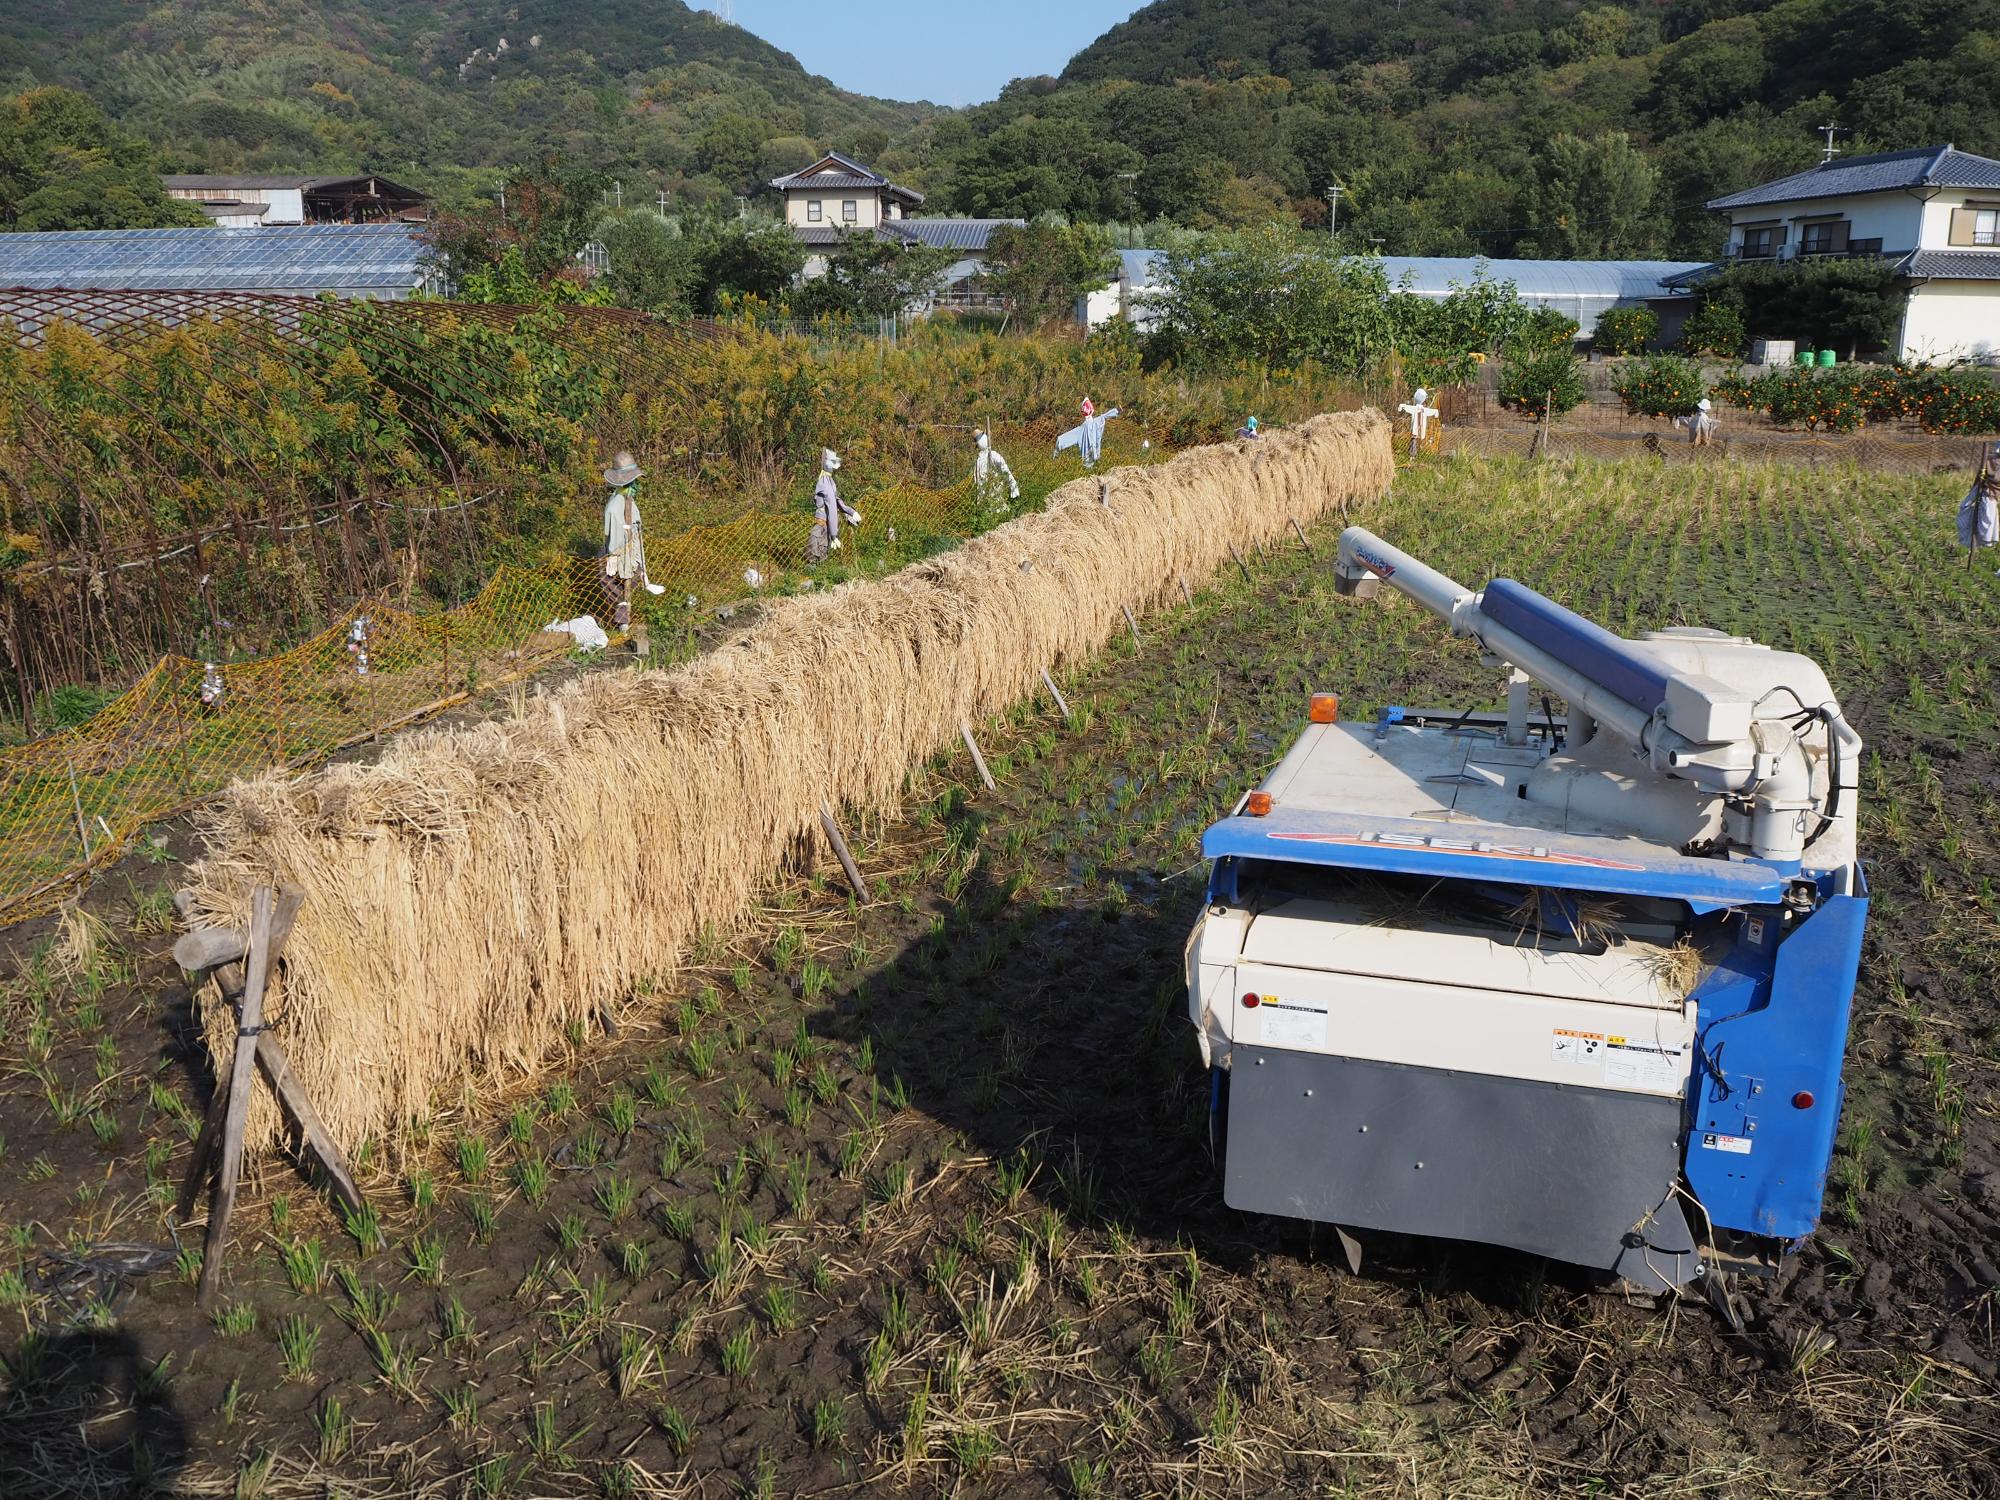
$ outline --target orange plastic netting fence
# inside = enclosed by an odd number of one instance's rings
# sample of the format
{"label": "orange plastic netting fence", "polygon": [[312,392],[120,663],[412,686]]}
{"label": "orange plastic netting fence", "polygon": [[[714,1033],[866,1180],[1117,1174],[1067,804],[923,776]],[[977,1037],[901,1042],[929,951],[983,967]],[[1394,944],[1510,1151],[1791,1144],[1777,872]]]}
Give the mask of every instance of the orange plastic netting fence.
{"label": "orange plastic netting fence", "polygon": [[[125,851],[146,825],[178,812],[247,774],[275,767],[307,768],[358,741],[446,709],[478,691],[529,675],[573,653],[576,641],[547,627],[588,613],[608,623],[610,607],[599,558],[566,558],[535,568],[502,568],[473,600],[453,609],[418,614],[377,600],[358,603],[320,633],[281,653],[254,660],[212,664],[177,655],[163,658],[126,692],[77,727],[0,751],[0,924],[50,912]],[[648,520],[647,566],[666,597],[634,599],[640,620],[667,626],[752,594],[892,568],[997,524],[1084,471],[1075,452],[1054,453],[1054,424],[994,432],[1022,492],[1016,500],[998,474],[978,488],[969,477],[939,489],[904,480],[871,491],[851,481],[843,490],[864,516],[829,565],[810,566],[805,557],[813,519],[804,498],[785,511],[750,511],[718,524],[673,530],[671,515]],[[1132,424],[1109,425],[1102,460],[1105,467],[1149,462],[1169,456]]]}

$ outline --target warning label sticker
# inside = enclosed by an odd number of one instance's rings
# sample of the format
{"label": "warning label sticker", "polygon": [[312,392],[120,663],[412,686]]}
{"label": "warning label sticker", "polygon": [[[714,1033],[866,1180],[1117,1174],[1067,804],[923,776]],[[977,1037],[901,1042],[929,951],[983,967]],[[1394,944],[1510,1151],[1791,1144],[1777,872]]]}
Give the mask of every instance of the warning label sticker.
{"label": "warning label sticker", "polygon": [[1716,1133],[1705,1133],[1702,1138],[1702,1145],[1705,1149],[1745,1155],[1751,1154],[1753,1143],[1750,1138]]}
{"label": "warning label sticker", "polygon": [[1611,1037],[1606,1042],[1605,1080],[1608,1085],[1653,1090],[1677,1090],[1685,1083],[1689,1066],[1685,1047],[1672,1047],[1625,1038]]}
{"label": "warning label sticker", "polygon": [[1329,1012],[1326,1008],[1279,1000],[1267,995],[1258,1011],[1261,1018],[1261,1040],[1265,1045],[1322,1048],[1326,1045]]}
{"label": "warning label sticker", "polygon": [[1582,1066],[1592,1066],[1602,1060],[1607,1039],[1604,1034],[1564,1029],[1556,1029],[1552,1036],[1552,1059],[1557,1062],[1567,1062]]}

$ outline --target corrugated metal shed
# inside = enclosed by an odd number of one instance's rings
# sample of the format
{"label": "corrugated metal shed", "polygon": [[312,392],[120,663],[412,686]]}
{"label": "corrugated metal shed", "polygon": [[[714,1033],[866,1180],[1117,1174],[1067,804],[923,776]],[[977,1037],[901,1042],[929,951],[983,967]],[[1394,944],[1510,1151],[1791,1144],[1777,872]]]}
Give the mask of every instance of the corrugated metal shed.
{"label": "corrugated metal shed", "polygon": [[328,291],[345,297],[394,298],[406,297],[428,280],[421,226],[405,224],[84,231],[0,234],[0,287],[140,290],[144,289],[264,291],[306,296]]}
{"label": "corrugated metal shed", "polygon": [[1944,188],[2000,188],[2000,161],[1957,150],[1949,144],[1853,157],[1819,164],[1808,170],[1709,201],[1706,207],[1719,210],[1810,199],[1927,187]]}
{"label": "corrugated metal shed", "polygon": [[[1668,294],[1667,279],[1703,269],[1702,262],[1517,260],[1450,257],[1383,257],[1380,263],[1392,289],[1442,301],[1453,289],[1479,280],[1512,282],[1522,300],[1530,305],[1551,307],[1576,321],[1584,334],[1593,331],[1598,315],[1616,305],[1633,305]],[[1158,284],[1163,252],[1155,250],[1120,250],[1125,281],[1137,290]]]}

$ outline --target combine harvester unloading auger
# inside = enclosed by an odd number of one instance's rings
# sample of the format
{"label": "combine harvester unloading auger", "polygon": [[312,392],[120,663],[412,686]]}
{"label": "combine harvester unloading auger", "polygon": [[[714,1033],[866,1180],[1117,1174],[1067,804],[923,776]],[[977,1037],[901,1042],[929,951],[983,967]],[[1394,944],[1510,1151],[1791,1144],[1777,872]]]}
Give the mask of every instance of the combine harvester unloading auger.
{"label": "combine harvester unloading auger", "polygon": [[[1357,1231],[1389,1231],[1504,1246],[1591,1268],[1634,1291],[1702,1290],[1734,1323],[1728,1273],[1769,1271],[1817,1225],[1842,1099],[1842,1065],[1868,899],[1855,843],[1861,745],[1814,662],[1708,629],[1672,629],[1624,640],[1506,578],[1474,593],[1357,526],[1342,535],[1336,577],[1341,593],[1367,597],[1387,582],[1477,641],[1509,680],[1506,713],[1385,709],[1373,724],[1341,722],[1334,694],[1313,699],[1310,726],[1268,778],[1203,839],[1212,867],[1206,909],[1186,948],[1191,1012],[1210,1068],[1226,1201],[1233,1207],[1332,1224],[1358,1267]],[[1561,718],[1536,683],[1568,705]]]}

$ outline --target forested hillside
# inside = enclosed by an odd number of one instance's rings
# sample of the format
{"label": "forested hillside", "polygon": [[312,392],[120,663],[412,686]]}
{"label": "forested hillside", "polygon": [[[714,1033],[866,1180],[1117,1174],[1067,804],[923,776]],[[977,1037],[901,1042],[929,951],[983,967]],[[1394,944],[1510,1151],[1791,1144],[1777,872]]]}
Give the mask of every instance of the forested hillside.
{"label": "forested hillside", "polygon": [[1993,0],[1672,0],[1663,4],[1575,4],[1557,0],[1407,0],[1394,6],[1340,0],[1160,0],[1114,28],[1055,77],[1016,81],[997,102],[936,124],[937,186],[966,211],[1020,213],[1046,208],[1230,222],[1277,214],[1325,223],[1324,190],[1333,179],[1346,187],[1339,215],[1352,243],[1402,253],[1609,255],[1707,252],[1716,232],[1699,205],[1707,197],[1816,161],[1822,122],[1844,125],[1843,150],[1885,149],[1950,140],[1968,150],[2000,154],[2000,118],[1990,100],[2000,69],[2000,4]]}
{"label": "forested hillside", "polygon": [[610,169],[633,201],[726,203],[833,146],[930,194],[932,208],[965,213],[1239,225],[1271,219],[1325,225],[1327,185],[1342,183],[1339,223],[1348,246],[1402,253],[1580,256],[1699,255],[1717,244],[1704,199],[1816,161],[1823,122],[1840,124],[1847,152],[1939,142],[2000,155],[2000,116],[1989,99],[2000,70],[2000,0],[1592,0],[1158,0],[1106,34],[1056,75],[1014,81],[995,102],[956,114],[848,94],[746,31],[670,0],[191,0],[148,8],[128,0],[0,0],[0,83],[82,87],[181,170],[372,169],[405,174],[446,198],[493,186],[494,170],[561,152],[578,165]]}
{"label": "forested hillside", "polygon": [[752,191],[766,177],[801,165],[830,140],[873,154],[930,111],[846,93],[748,32],[671,0],[189,0],[151,7],[126,0],[0,0],[0,80],[12,87],[57,83],[90,92],[114,118],[160,145],[172,170],[337,170],[365,167],[406,174],[445,196],[479,178],[476,169],[506,167],[559,151],[575,161],[628,174],[635,194],[670,188],[707,201]]}

